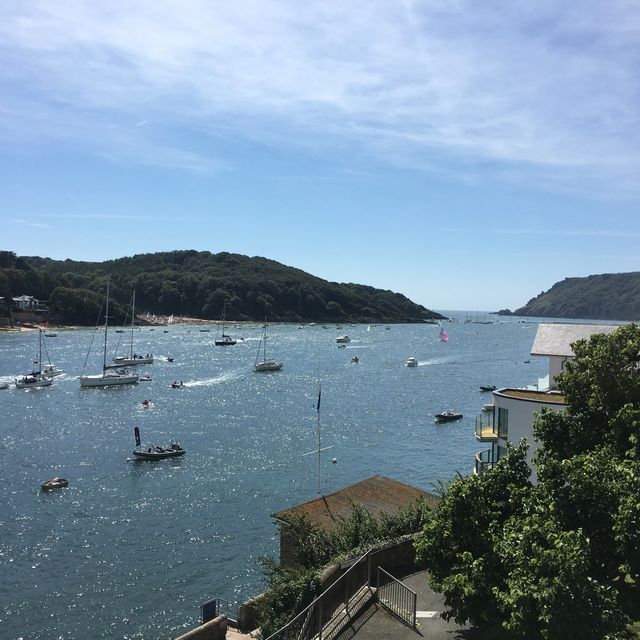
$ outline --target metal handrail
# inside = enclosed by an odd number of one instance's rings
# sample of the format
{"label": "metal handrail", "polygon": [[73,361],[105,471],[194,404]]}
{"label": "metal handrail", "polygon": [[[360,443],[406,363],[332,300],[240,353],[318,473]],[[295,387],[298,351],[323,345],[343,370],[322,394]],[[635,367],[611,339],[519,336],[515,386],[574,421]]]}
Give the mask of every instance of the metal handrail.
{"label": "metal handrail", "polygon": [[403,583],[378,565],[377,572],[377,595],[378,601],[393,613],[410,624],[412,628],[416,627],[417,594]]}
{"label": "metal handrail", "polygon": [[[349,569],[310,603],[306,608],[299,613],[286,625],[269,636],[266,640],[274,640],[278,638],[282,640],[294,637],[298,640],[308,640],[313,637],[322,640],[322,631],[333,615],[337,607],[329,606],[328,611],[324,611],[323,604],[329,599],[329,595],[334,594],[344,585],[344,597],[339,599],[348,608],[349,599],[363,586],[370,584],[370,567],[368,567],[366,580],[354,590],[349,588],[348,580],[362,564],[364,560],[368,560],[372,550],[368,550],[364,555],[357,559]],[[291,631],[296,635],[290,636]]]}

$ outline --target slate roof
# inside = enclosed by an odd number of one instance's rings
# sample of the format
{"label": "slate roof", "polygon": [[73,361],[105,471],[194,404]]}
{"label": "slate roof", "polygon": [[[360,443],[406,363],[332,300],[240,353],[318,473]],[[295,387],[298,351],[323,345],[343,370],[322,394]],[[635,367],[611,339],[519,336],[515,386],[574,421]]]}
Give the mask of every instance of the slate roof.
{"label": "slate roof", "polygon": [[311,523],[322,529],[330,529],[339,517],[349,517],[352,511],[352,504],[358,504],[374,515],[378,515],[383,512],[393,515],[397,513],[401,507],[414,502],[420,497],[425,497],[429,506],[435,506],[441,499],[423,490],[383,476],[377,475],[335,492],[282,511],[272,514],[276,519],[286,522],[290,520],[291,516],[306,516]]}
{"label": "slate roof", "polygon": [[541,356],[557,356],[572,357],[575,355],[570,345],[580,339],[589,339],[591,335],[598,333],[609,334],[618,329],[620,325],[577,324],[561,323],[554,324],[539,324],[530,355]]}

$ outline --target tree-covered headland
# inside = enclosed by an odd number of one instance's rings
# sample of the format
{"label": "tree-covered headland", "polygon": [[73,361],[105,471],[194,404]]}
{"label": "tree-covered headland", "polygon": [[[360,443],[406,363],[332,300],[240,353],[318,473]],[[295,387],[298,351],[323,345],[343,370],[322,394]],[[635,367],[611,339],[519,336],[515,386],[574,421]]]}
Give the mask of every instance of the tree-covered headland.
{"label": "tree-covered headland", "polygon": [[270,321],[373,322],[419,322],[443,317],[398,293],[358,284],[341,284],[324,280],[302,271],[262,257],[249,257],[237,254],[181,251],[137,255],[104,262],[61,261],[38,257],[19,257],[9,251],[0,251],[0,298],[9,298],[27,294],[43,301],[61,322],[92,324],[99,313],[107,282],[110,281],[110,293],[116,314],[130,302],[132,290],[136,288],[136,309],[153,314],[183,316],[207,319],[219,319],[226,301],[226,319],[236,321],[248,320],[261,321],[267,316]]}
{"label": "tree-covered headland", "polygon": [[455,479],[440,505],[427,514],[427,521],[417,546],[418,556],[430,571],[432,586],[445,595],[448,617],[495,629],[500,627],[512,637],[538,639],[605,639],[636,637],[630,622],[640,619],[640,327],[627,324],[611,335],[597,334],[573,345],[575,360],[568,362],[558,381],[560,391],[566,396],[567,409],[561,412],[544,411],[535,419],[534,434],[542,445],[536,455],[538,482],[534,487],[529,480],[525,442],[511,448],[492,470],[476,475]]}

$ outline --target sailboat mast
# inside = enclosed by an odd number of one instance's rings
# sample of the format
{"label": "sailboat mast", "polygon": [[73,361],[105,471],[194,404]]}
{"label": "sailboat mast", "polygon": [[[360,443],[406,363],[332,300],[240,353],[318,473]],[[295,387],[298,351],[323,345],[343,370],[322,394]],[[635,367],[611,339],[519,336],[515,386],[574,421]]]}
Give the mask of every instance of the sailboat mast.
{"label": "sailboat mast", "polygon": [[107,370],[106,364],[107,342],[108,315],[109,311],[109,281],[107,284],[106,299],[105,322],[104,339],[103,362],[103,372]]}
{"label": "sailboat mast", "polygon": [[321,385],[319,382],[318,389],[317,414],[317,488],[317,495],[320,495],[320,466],[321,446],[320,423],[320,415],[321,393]]}
{"label": "sailboat mast", "polygon": [[42,374],[42,330],[40,327],[39,332],[39,353],[38,362],[40,374]]}
{"label": "sailboat mast", "polygon": [[132,296],[132,313],[131,326],[130,349],[130,356],[133,357],[133,335],[134,331],[135,311],[135,287]]}

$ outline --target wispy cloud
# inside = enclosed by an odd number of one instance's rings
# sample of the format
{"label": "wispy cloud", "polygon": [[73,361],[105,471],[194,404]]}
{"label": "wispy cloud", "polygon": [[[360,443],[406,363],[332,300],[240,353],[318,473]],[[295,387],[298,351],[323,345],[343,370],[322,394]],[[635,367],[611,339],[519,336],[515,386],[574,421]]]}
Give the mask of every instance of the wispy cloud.
{"label": "wispy cloud", "polygon": [[25,219],[13,218],[9,221],[13,223],[26,226],[38,229],[52,229],[52,226],[47,224],[34,222]]}
{"label": "wispy cloud", "polygon": [[[132,4],[119,0],[104,4],[70,0],[61,4],[37,0],[5,6],[0,24],[0,51],[5,61],[0,76],[11,122],[6,122],[5,136],[19,120],[25,132],[34,126],[52,136],[72,136],[79,126],[108,148],[108,154],[179,166],[193,171],[214,170],[220,162],[196,150],[169,143],[157,132],[165,126],[198,130],[205,135],[243,137],[273,144],[350,147],[388,161],[432,169],[442,162],[462,163],[468,172],[496,163],[496,170],[532,168],[550,182],[601,177],[627,189],[635,189],[640,168],[640,111],[637,44],[640,33],[640,6],[625,0],[586,0],[580,3],[450,0],[413,1],[359,0],[343,3],[248,0],[239,4],[201,0],[144,0]],[[110,140],[105,124],[133,122],[135,130]],[[154,120],[154,135],[137,115],[142,112]],[[60,117],[69,125],[63,132],[56,126]]]}

